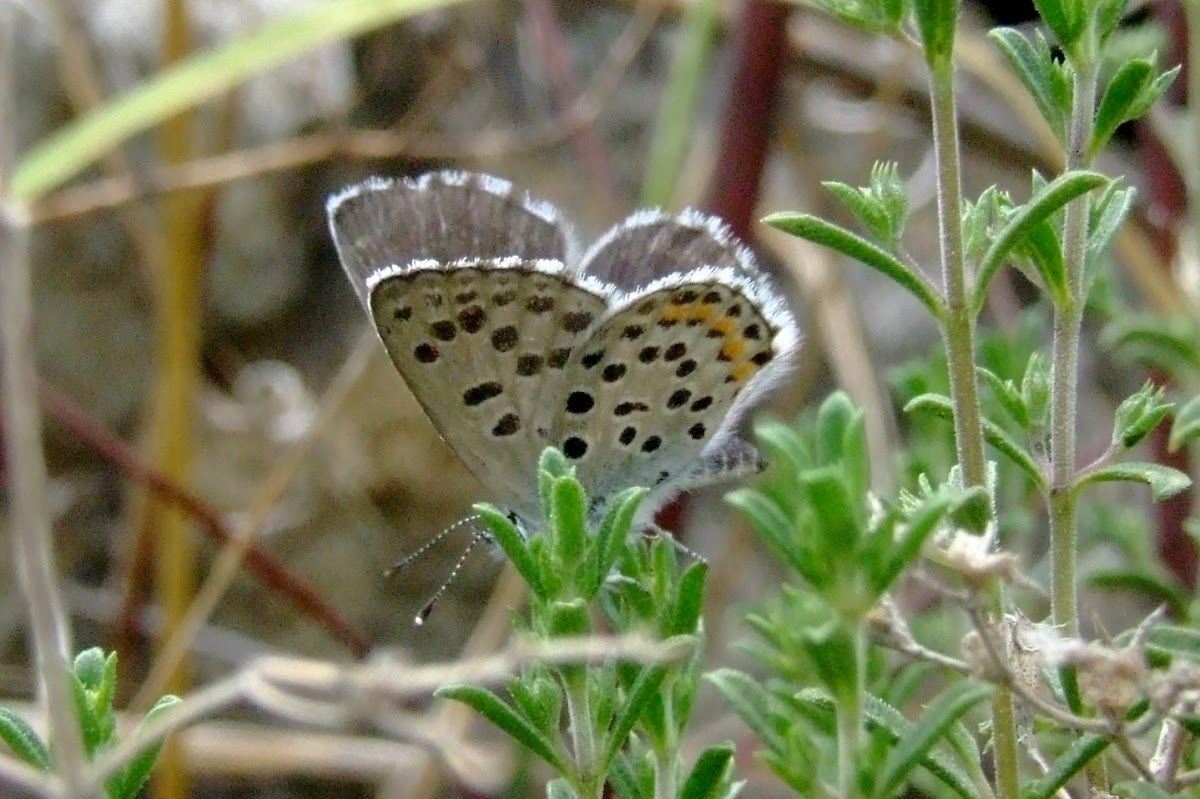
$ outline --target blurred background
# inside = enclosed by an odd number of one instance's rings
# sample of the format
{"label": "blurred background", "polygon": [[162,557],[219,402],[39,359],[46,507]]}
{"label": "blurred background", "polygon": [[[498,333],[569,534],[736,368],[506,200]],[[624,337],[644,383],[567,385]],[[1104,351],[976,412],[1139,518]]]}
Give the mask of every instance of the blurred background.
{"label": "blurred background", "polygon": [[[451,4],[313,51],[114,149],[97,167],[33,205],[36,334],[51,475],[56,551],[78,643],[121,648],[122,681],[133,695],[155,659],[154,639],[167,631],[213,569],[225,535],[249,531],[266,557],[241,563],[190,645],[186,680],[203,683],[257,654],[279,652],[348,661],[370,648],[393,647],[415,662],[449,660],[499,647],[519,592],[496,584],[504,562],[477,547],[421,628],[411,618],[448,577],[468,540],[453,533],[391,578],[383,570],[470,512],[487,494],[442,443],[382,351],[340,270],[326,228],[324,201],[330,193],[369,174],[409,176],[448,165],[498,174],[563,207],[584,235],[595,235],[642,205],[695,206],[721,215],[750,242],[792,302],[807,337],[796,372],[763,410],[788,419],[834,388],[844,388],[867,410],[877,489],[888,490],[907,478],[892,465],[901,432],[892,368],[941,347],[931,324],[914,300],[881,277],[756,223],[767,212],[799,209],[851,224],[819,182],[865,184],[874,161],[897,161],[911,197],[907,247],[918,264],[937,265],[934,170],[922,65],[916,50],[852,30],[797,3],[691,0],[509,0]],[[221,46],[320,0],[47,0],[18,4],[18,153],[190,54]],[[424,794],[398,781],[399,753],[332,758],[297,747],[280,753],[269,726],[247,712],[238,736],[191,733],[185,746],[197,796],[482,795],[480,787],[435,778]],[[959,48],[966,196],[995,183],[1024,200],[1033,168],[1051,175],[1061,163],[1024,95],[984,33],[992,24],[1027,24],[1021,3],[967,4]],[[1169,266],[1182,192],[1149,125],[1129,132],[1103,159],[1104,169],[1141,188],[1137,220],[1118,245],[1116,289],[1132,303],[1165,311],[1180,295]],[[762,586],[779,582],[744,523],[730,515],[717,490],[691,497],[667,514],[672,527],[712,565],[707,621],[712,665],[739,660],[731,644],[746,633],[739,620]],[[0,626],[6,697],[31,696],[23,602],[11,573],[3,575]],[[1143,382],[1094,349],[1085,352],[1082,418],[1111,416],[1112,401]],[[1169,65],[1182,60],[1177,3],[1139,5],[1128,26]],[[988,322],[1002,336],[1020,336],[1036,292],[1016,274],[997,281]],[[702,736],[742,741],[749,796],[770,795],[748,736],[711,695],[701,711]],[[1195,559],[1185,542],[1168,565],[1192,580]],[[503,759],[489,792],[520,775],[513,761]],[[475,720],[468,737],[487,741],[487,725]],[[305,604],[308,590],[337,620]],[[439,766],[406,753],[426,775]]]}

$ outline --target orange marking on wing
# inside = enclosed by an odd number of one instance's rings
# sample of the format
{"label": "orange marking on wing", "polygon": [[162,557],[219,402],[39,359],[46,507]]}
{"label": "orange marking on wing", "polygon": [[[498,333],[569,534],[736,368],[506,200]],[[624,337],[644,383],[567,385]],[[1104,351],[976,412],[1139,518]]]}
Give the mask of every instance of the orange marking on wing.
{"label": "orange marking on wing", "polygon": [[723,345],[720,352],[723,359],[728,360],[735,360],[739,359],[746,353],[747,345],[747,340],[741,336],[727,339]]}
{"label": "orange marking on wing", "polygon": [[711,329],[721,335],[726,336],[737,329],[737,324],[736,320],[727,317],[719,320],[712,324]]}
{"label": "orange marking on wing", "polygon": [[697,320],[706,323],[713,313],[711,307],[696,303],[680,305],[669,305],[662,310],[662,319],[669,321],[688,321]]}
{"label": "orange marking on wing", "polygon": [[745,362],[740,365],[731,371],[729,377],[736,382],[743,382],[757,372],[758,367],[751,362]]}

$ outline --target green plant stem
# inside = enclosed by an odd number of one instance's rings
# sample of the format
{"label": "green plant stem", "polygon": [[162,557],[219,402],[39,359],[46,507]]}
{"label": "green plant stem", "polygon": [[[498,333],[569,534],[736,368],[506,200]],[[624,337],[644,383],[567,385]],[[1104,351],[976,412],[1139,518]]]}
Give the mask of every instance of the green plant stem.
{"label": "green plant stem", "polygon": [[955,426],[957,453],[963,472],[964,486],[986,485],[986,462],[978,386],[974,360],[975,319],[971,307],[967,282],[961,213],[961,177],[956,104],[952,71],[948,63],[945,67],[930,69],[934,142],[938,172],[938,211],[940,251],[946,307],[946,316],[942,331],[947,350],[952,399],[955,407]]}
{"label": "green plant stem", "polygon": [[678,746],[673,747],[655,748],[655,799],[676,799],[677,793],[676,777],[677,763],[674,753],[678,751]]}
{"label": "green plant stem", "polygon": [[[963,242],[961,203],[962,192],[955,92],[952,63],[948,60],[930,68],[931,109],[938,174],[938,206],[940,251],[946,307],[946,315],[942,330],[947,351],[955,424],[957,453],[965,486],[986,485],[986,471],[982,418],[974,359],[974,317],[969,298]],[[1018,753],[1015,714],[1011,692],[998,685],[991,702],[997,795],[1002,799],[1016,799],[1019,793]],[[991,619],[1002,619],[1002,603],[998,588],[986,600]]]}
{"label": "green plant stem", "polygon": [[[1077,519],[1074,485],[1075,480],[1078,361],[1084,303],[1083,280],[1089,198],[1085,195],[1066,206],[1064,227],[1064,257],[1068,290],[1063,306],[1055,308],[1052,363],[1050,532],[1051,538],[1051,597],[1053,621],[1065,636],[1078,637],[1075,567]],[[1074,97],[1066,169],[1085,167],[1085,151],[1091,136],[1094,111],[1097,71],[1095,64],[1076,63]]]}
{"label": "green plant stem", "polygon": [[674,59],[654,130],[641,197],[641,205],[648,207],[671,207],[681,173],[688,143],[695,130],[695,111],[705,80],[705,67],[714,45],[718,5],[714,0],[700,0],[689,5],[685,13],[679,49]]}
{"label": "green plant stem", "polygon": [[[1052,349],[1051,464],[1049,511],[1051,570],[1051,610],[1053,623],[1067,637],[1079,637],[1076,561],[1078,541],[1076,446],[1077,401],[1079,354],[1085,297],[1084,277],[1090,197],[1083,195],[1066,206],[1063,233],[1064,262],[1067,290],[1064,302],[1055,309]],[[1066,169],[1084,168],[1087,164],[1087,153],[1093,130],[1099,61],[1089,52],[1074,57],[1073,100]],[[1091,760],[1086,770],[1091,792],[1107,792],[1108,783],[1102,759]],[[1083,40],[1090,41],[1093,35],[1088,31]],[[1072,675],[1067,675],[1067,684],[1073,681]]]}
{"label": "green plant stem", "polygon": [[564,684],[569,720],[569,729],[574,750],[577,782],[575,788],[581,799],[603,799],[604,776],[597,764],[597,749],[586,671],[577,667],[569,667],[564,676]]}
{"label": "green plant stem", "polygon": [[664,682],[661,689],[664,713],[664,731],[667,737],[666,741],[654,741],[655,767],[655,799],[677,799],[677,777],[678,755],[680,748],[675,732],[676,724],[674,713],[673,689],[674,679],[668,677]]}
{"label": "green plant stem", "polygon": [[863,705],[866,689],[865,679],[867,644],[867,634],[865,624],[859,619],[852,634],[854,654],[851,666],[854,670],[854,690],[838,695],[836,709],[839,788],[839,796],[845,799],[853,799],[861,795],[858,776],[862,755],[862,745],[864,724]]}

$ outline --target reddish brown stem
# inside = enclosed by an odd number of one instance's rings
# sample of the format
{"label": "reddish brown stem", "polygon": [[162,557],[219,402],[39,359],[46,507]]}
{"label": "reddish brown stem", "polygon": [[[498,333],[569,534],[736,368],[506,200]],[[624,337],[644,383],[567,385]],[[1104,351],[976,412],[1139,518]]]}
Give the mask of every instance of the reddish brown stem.
{"label": "reddish brown stem", "polygon": [[791,5],[773,0],[746,0],[736,25],[735,40],[735,63],[728,89],[714,176],[706,206],[707,210],[725,220],[740,238],[751,240],[762,175],[777,114],[779,87],[788,54],[787,23]]}
{"label": "reddish brown stem", "polygon": [[[67,428],[84,443],[131,478],[144,484],[159,496],[177,505],[194,518],[209,535],[221,543],[229,542],[235,535],[218,512],[198,497],[164,478],[143,461],[125,442],[99,424],[72,400],[44,380],[39,386],[39,400],[46,414]],[[331,607],[316,593],[269,554],[256,547],[247,549],[245,558],[248,568],[266,584],[286,597],[302,612],[327,628],[335,639],[341,641],[357,658],[365,655],[369,648],[367,642]],[[123,623],[132,626],[132,611],[122,611]],[[135,569],[134,574],[146,572]]]}
{"label": "reddish brown stem", "polygon": [[[1151,125],[1143,121],[1138,127],[1138,144],[1148,185],[1155,187],[1146,200],[1150,208],[1146,216],[1159,234],[1152,237],[1158,246],[1161,263],[1170,265],[1176,253],[1178,231],[1187,213],[1187,193],[1182,178]],[[1195,545],[1182,525],[1194,512],[1193,492],[1187,490],[1155,505],[1157,551],[1164,566],[1182,585],[1190,589],[1196,586],[1198,561]],[[1171,37],[1171,53],[1162,61],[1167,64],[1180,63],[1187,67],[1185,17],[1177,2],[1159,2],[1154,5],[1156,15]],[[1157,462],[1192,474],[1193,464],[1186,448],[1174,453],[1168,450],[1169,425],[1163,424],[1153,433],[1151,444]],[[1167,102],[1181,103],[1187,82],[1185,75],[1175,82]],[[1170,382],[1169,376],[1156,370],[1150,375],[1158,386]]]}

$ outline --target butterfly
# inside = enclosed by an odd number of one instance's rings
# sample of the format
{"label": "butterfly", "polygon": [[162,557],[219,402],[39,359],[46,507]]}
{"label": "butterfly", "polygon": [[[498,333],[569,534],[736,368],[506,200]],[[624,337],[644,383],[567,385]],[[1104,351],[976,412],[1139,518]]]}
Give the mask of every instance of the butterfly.
{"label": "butterfly", "polygon": [[535,474],[544,447],[557,446],[574,468],[598,515],[613,496],[632,485],[651,487],[639,518],[646,518],[677,492],[755,471],[760,463],[756,450],[735,433],[743,413],[786,375],[801,342],[800,331],[784,298],[720,219],[689,210],[674,216],[654,209],[635,212],[584,249],[560,210],[499,178],[469,172],[441,171],[413,179],[369,179],[332,195],[327,204],[329,225],[342,266],[392,362],[444,440],[528,534],[543,526]]}

